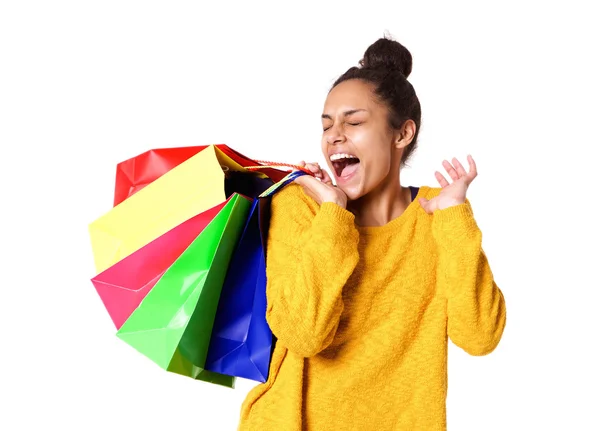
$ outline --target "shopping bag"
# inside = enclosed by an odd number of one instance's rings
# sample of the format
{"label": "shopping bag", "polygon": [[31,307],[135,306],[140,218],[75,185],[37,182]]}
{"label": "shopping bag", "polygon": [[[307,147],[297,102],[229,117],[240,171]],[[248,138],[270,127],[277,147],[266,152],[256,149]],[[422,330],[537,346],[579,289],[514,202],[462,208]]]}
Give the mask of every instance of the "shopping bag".
{"label": "shopping bag", "polygon": [[251,201],[236,193],[217,215],[163,275],[117,332],[117,336],[166,370],[200,380],[208,381],[233,388],[233,377],[211,372],[205,369],[206,356],[222,287],[233,251],[241,236],[251,205]]}
{"label": "shopping bag", "polygon": [[[254,197],[273,184],[272,180],[259,173],[245,170],[226,156],[216,146],[208,146],[206,149],[189,158],[119,204],[90,224],[89,229],[97,274],[101,272],[188,219],[221,203],[235,191],[250,197]],[[247,178],[255,178],[248,182]],[[234,190],[239,186],[242,190]]]}
{"label": "shopping bag", "polygon": [[[205,146],[196,146],[152,149],[122,162],[117,165],[115,186],[114,207],[169,171],[209,147]],[[228,159],[230,164],[235,164],[240,167],[256,166],[257,162],[223,144],[217,144],[216,146]],[[276,169],[266,168],[259,171],[275,182],[279,181],[285,176],[286,172]]]}
{"label": "shopping bag", "polygon": [[266,319],[267,302],[266,295],[266,238],[270,215],[270,196],[259,199],[255,199],[239,243],[232,258],[222,290],[206,362],[206,369],[218,373],[245,378],[261,382],[266,382],[268,374],[272,348],[273,336]]}
{"label": "shopping bag", "polygon": [[117,329],[119,329],[165,272],[226,205],[227,201],[195,216],[172,229],[94,277],[92,281],[110,316]]}

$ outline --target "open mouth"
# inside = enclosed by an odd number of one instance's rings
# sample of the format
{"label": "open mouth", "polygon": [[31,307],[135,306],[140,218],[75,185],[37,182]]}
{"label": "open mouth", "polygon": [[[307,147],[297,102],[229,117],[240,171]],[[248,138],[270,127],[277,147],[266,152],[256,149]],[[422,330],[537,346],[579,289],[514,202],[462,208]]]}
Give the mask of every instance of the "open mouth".
{"label": "open mouth", "polygon": [[360,161],[356,156],[349,154],[333,154],[330,158],[334,170],[338,178],[347,178],[357,171],[360,163]]}

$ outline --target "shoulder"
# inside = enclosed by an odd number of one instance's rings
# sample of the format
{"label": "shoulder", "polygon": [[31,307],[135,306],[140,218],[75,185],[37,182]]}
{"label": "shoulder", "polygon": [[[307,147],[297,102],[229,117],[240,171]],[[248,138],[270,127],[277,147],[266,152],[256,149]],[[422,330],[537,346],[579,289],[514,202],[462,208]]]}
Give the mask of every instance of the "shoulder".
{"label": "shoulder", "polygon": [[295,183],[290,183],[272,196],[271,207],[272,219],[283,219],[300,224],[310,223],[317,213],[319,209],[319,205],[310,197],[305,193],[303,187]]}
{"label": "shoulder", "polygon": [[427,199],[430,199],[439,195],[441,191],[442,187],[419,186],[419,197],[423,197]]}
{"label": "shoulder", "polygon": [[310,210],[312,212],[316,213],[319,205],[314,200],[305,193],[303,187],[296,183],[290,183],[272,196],[272,207],[277,208],[284,208],[289,209],[290,207],[302,211]]}

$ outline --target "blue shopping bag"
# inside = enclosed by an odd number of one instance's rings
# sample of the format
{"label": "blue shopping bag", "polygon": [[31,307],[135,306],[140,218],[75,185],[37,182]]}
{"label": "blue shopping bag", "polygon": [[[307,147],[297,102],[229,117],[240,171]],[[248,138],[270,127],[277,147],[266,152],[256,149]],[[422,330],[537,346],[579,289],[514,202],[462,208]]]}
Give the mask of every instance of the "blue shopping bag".
{"label": "blue shopping bag", "polygon": [[271,196],[298,177],[306,173],[301,171],[294,171],[268,189],[253,201],[242,236],[232,257],[221,293],[206,360],[205,369],[210,371],[235,377],[245,378],[263,383],[267,381],[270,362],[275,339],[266,320],[267,301],[266,294],[266,245],[270,216]]}
{"label": "blue shopping bag", "polygon": [[232,257],[224,284],[222,289],[207,356],[205,369],[222,374],[263,382],[267,380],[273,342],[273,335],[266,320],[267,301],[266,296],[266,232],[268,225],[270,197],[254,200],[243,232],[237,248]]}

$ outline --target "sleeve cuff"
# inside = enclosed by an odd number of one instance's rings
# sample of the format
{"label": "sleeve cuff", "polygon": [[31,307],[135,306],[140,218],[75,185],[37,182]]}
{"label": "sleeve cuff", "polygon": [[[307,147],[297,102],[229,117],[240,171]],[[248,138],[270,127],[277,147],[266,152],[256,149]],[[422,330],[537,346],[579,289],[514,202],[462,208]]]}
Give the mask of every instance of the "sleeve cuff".
{"label": "sleeve cuff", "polygon": [[434,211],[433,216],[433,223],[435,227],[443,231],[450,232],[454,235],[467,235],[472,232],[477,232],[478,229],[470,203],[467,199],[464,203],[443,209]]}

